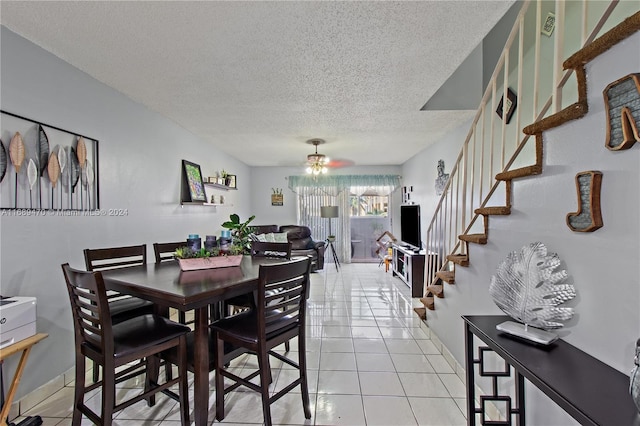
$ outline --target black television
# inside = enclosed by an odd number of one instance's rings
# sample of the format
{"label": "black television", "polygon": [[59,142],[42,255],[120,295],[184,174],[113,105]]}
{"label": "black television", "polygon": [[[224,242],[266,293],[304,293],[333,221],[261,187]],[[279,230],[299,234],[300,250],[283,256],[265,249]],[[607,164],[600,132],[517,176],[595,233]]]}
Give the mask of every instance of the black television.
{"label": "black television", "polygon": [[421,238],[421,230],[420,209],[420,205],[401,205],[401,241],[406,244],[410,244],[413,248],[422,249]]}

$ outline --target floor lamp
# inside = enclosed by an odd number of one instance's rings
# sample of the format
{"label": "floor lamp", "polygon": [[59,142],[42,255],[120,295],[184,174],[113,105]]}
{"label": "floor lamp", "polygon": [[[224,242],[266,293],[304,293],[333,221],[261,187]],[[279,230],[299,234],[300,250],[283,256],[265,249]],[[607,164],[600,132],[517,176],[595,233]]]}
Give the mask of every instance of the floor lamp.
{"label": "floor lamp", "polygon": [[335,238],[332,234],[331,227],[331,219],[339,217],[338,206],[321,206],[321,218],[328,218],[329,222],[329,236],[327,239],[329,250],[332,254],[334,262],[336,266],[336,269],[338,272],[340,264],[333,244]]}

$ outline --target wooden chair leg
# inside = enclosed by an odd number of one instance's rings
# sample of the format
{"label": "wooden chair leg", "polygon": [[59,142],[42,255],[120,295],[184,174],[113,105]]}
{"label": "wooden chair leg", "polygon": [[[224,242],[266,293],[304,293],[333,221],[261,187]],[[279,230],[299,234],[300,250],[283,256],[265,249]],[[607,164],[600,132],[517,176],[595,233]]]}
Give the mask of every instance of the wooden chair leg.
{"label": "wooden chair leg", "polygon": [[269,397],[269,385],[271,382],[271,373],[267,350],[263,348],[258,351],[258,361],[260,373],[260,381],[262,401],[264,420],[265,426],[272,426]]}
{"label": "wooden chair leg", "polygon": [[[180,338],[180,347],[178,351],[179,357],[178,355],[179,393],[179,401],[181,409],[181,423],[184,425],[190,425],[189,416],[189,412],[187,370],[186,335]],[[171,364],[167,363],[167,367],[171,368]]]}
{"label": "wooden chair leg", "polygon": [[221,339],[216,339],[216,363],[215,376],[216,398],[216,420],[221,421],[225,418],[224,405],[224,398],[225,394],[224,387],[224,379],[222,375],[223,366],[224,348],[224,343]]}
{"label": "wooden chair leg", "polygon": [[102,424],[105,426],[111,426],[114,412],[115,402],[115,367],[112,365],[105,365],[103,368],[102,395]]}
{"label": "wooden chair leg", "polygon": [[299,371],[301,382],[301,388],[303,408],[306,420],[311,418],[310,404],[310,400],[309,396],[307,375],[306,362],[306,345],[304,332],[298,336],[298,357]]}
{"label": "wooden chair leg", "polygon": [[169,362],[165,363],[165,379],[167,382],[171,380],[172,380],[173,377],[172,366]]}
{"label": "wooden chair leg", "polygon": [[[79,354],[76,359],[75,380],[74,403],[73,409],[72,426],[80,426],[82,418],[82,414],[79,408],[84,402],[84,398],[86,378],[86,359],[83,355]],[[94,367],[95,369],[95,362]]]}
{"label": "wooden chair leg", "polygon": [[[147,358],[146,360],[145,387],[145,392],[150,390],[158,385],[159,372],[160,364],[160,359],[156,354]],[[156,400],[156,395],[154,394],[147,398],[147,403],[149,407],[155,406]],[[166,363],[166,367],[170,367],[170,363]]]}

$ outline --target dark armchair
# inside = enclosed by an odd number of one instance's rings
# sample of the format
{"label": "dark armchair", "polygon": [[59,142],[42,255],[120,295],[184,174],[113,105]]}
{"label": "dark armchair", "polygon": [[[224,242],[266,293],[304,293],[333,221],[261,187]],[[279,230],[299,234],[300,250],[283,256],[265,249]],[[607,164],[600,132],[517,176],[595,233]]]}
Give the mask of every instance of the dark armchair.
{"label": "dark armchair", "polygon": [[253,226],[255,234],[282,233],[287,233],[287,239],[291,244],[291,257],[310,255],[312,262],[311,271],[322,270],[324,265],[325,242],[312,240],[310,227],[298,225],[285,225],[278,227],[278,225],[262,225],[260,226]]}

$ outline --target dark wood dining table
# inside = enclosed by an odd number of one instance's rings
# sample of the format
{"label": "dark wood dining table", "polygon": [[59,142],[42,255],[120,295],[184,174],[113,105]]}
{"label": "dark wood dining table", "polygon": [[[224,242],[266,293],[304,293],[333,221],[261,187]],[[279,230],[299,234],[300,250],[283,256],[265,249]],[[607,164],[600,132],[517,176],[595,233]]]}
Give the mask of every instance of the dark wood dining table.
{"label": "dark wood dining table", "polygon": [[209,378],[209,356],[208,343],[209,305],[255,290],[258,285],[259,266],[263,264],[282,262],[282,260],[244,256],[240,266],[190,271],[181,271],[177,262],[167,262],[122,268],[102,272],[106,288],[151,301],[166,308],[173,308],[183,311],[195,310],[194,343],[194,418],[196,426],[208,424]]}

